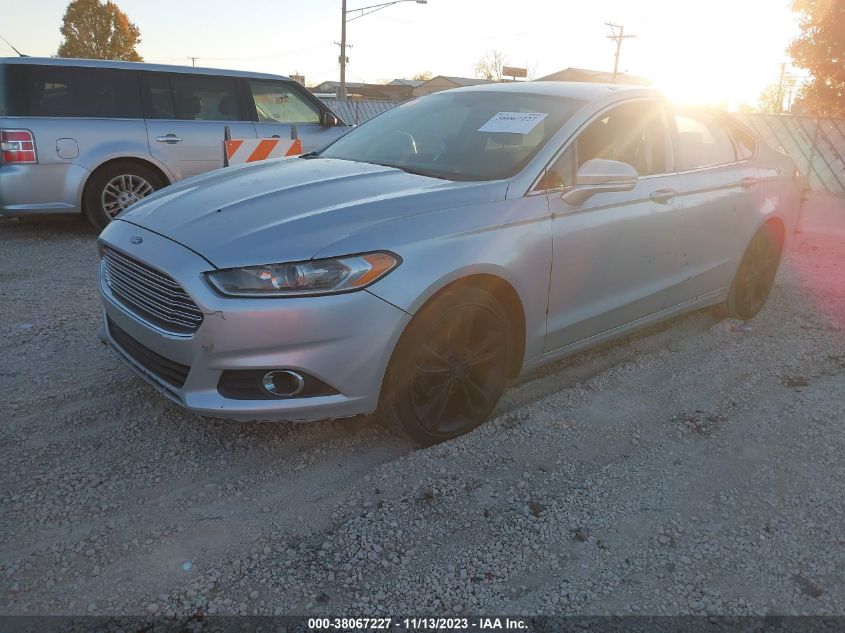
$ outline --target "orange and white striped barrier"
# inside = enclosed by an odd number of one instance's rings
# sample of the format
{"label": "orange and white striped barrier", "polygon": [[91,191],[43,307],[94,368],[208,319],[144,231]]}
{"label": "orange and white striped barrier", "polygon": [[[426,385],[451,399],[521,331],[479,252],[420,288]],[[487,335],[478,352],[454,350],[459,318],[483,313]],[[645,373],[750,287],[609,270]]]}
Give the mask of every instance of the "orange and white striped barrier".
{"label": "orange and white striped barrier", "polygon": [[302,153],[302,145],[299,139],[290,140],[277,138],[268,138],[264,139],[232,139],[223,141],[227,166],[243,164],[274,158],[298,155]]}

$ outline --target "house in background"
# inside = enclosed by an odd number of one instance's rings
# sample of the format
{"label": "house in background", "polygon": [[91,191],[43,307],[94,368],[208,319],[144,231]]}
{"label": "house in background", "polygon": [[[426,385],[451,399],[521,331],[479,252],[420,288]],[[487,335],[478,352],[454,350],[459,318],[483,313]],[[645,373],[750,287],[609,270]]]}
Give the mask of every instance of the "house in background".
{"label": "house in background", "polygon": [[[350,82],[346,83],[347,94],[349,98],[361,98],[370,100],[391,101],[404,101],[411,98],[415,84],[423,83],[412,80],[394,80],[389,83],[383,84],[377,84]],[[335,95],[340,82],[336,81],[325,81],[308,89],[313,93],[324,95]]]}
{"label": "house in background", "polygon": [[[613,83],[613,73],[609,72],[584,69],[570,67],[552,74],[533,80],[536,81],[564,81],[583,82],[606,83]],[[631,85],[647,86],[651,84],[651,80],[644,77],[618,72],[615,83]]]}
{"label": "house in background", "polygon": [[388,83],[388,85],[399,85],[408,87],[413,89],[424,83],[427,80],[403,79],[395,79]]}
{"label": "house in background", "polygon": [[413,89],[412,96],[416,97],[454,88],[484,84],[495,83],[494,81],[483,79],[438,75],[429,80],[422,83]]}

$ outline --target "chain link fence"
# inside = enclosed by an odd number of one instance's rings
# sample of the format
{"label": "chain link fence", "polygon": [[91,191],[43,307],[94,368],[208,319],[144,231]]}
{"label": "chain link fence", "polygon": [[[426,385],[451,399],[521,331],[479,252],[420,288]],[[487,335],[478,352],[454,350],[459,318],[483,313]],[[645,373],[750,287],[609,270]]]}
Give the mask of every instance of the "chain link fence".
{"label": "chain link fence", "polygon": [[345,122],[350,125],[358,125],[383,112],[399,104],[399,102],[355,99],[344,100],[340,100],[330,97],[324,97],[320,99]]}
{"label": "chain link fence", "polygon": [[810,189],[815,192],[832,194],[840,196],[845,195],[845,119],[807,117],[783,114],[755,114],[737,114],[736,116],[772,146],[786,152],[794,159],[801,173],[807,176]]}

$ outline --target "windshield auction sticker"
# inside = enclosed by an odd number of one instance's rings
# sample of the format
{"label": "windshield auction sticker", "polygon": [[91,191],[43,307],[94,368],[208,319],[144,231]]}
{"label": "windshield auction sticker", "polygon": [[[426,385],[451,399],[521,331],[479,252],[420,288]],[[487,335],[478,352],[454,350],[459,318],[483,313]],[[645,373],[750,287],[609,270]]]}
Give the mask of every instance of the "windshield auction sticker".
{"label": "windshield auction sticker", "polygon": [[549,114],[545,113],[509,112],[499,112],[478,129],[479,132],[508,133],[528,134]]}

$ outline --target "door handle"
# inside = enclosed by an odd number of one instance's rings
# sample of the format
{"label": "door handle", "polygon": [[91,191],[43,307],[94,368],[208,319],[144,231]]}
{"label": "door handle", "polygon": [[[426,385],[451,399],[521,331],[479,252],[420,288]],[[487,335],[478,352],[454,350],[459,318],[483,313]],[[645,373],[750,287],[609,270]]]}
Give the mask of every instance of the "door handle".
{"label": "door handle", "polygon": [[673,198],[677,196],[677,191],[670,189],[660,189],[650,193],[650,197],[653,201],[664,204],[670,202]]}
{"label": "door handle", "polygon": [[739,184],[744,188],[750,188],[754,186],[758,183],[758,177],[745,177],[740,180]]}
{"label": "door handle", "polygon": [[182,141],[182,138],[175,135],[171,133],[164,136],[157,136],[155,141],[166,143],[171,143],[169,144],[176,143]]}

